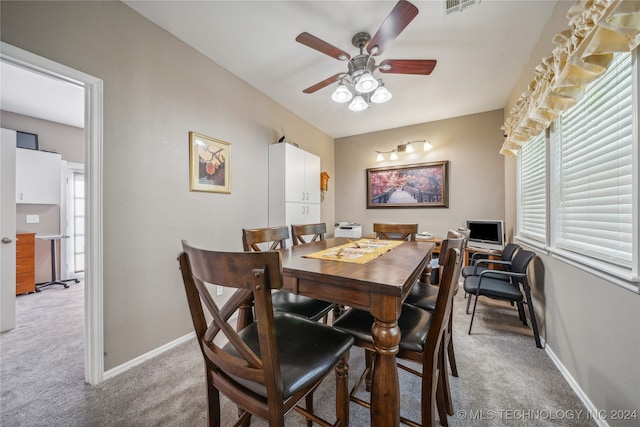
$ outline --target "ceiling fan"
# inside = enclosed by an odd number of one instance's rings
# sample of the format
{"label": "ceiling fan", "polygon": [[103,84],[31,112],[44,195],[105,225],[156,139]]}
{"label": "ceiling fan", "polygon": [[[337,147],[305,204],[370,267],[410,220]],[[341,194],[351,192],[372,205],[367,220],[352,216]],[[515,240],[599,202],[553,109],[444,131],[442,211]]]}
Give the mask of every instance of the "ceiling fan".
{"label": "ceiling fan", "polygon": [[361,111],[369,107],[369,102],[380,103],[385,102],[391,99],[391,94],[385,86],[381,79],[374,77],[374,72],[404,74],[429,75],[435,67],[437,60],[393,59],[387,59],[376,65],[375,57],[383,53],[388,46],[408,25],[418,14],[418,8],[406,0],[399,0],[373,37],[368,32],[360,32],[354,35],[352,39],[353,46],[359,49],[360,53],[353,58],[346,52],[306,32],[301,33],[296,37],[296,41],[320,52],[339,60],[346,61],[348,66],[348,71],[336,74],[303,90],[304,93],[311,94],[335,82],[340,82],[332,96],[334,102],[347,102],[353,98],[349,108],[353,111]]}

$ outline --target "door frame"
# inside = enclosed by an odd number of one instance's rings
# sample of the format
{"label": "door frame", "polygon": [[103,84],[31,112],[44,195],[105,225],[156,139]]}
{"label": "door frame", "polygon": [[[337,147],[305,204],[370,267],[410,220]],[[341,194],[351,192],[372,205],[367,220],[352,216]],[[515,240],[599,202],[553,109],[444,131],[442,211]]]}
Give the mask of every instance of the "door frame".
{"label": "door frame", "polygon": [[104,374],[103,305],[103,144],[103,80],[0,41],[0,60],[25,69],[84,87],[85,99],[85,197],[85,234],[86,238],[85,271],[85,382],[94,385],[103,381]]}

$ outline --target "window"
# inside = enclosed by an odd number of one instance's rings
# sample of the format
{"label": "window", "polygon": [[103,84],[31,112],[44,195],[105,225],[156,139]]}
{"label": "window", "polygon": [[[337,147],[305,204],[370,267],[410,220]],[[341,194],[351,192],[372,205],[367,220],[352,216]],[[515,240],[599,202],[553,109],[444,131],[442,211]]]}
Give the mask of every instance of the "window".
{"label": "window", "polygon": [[520,175],[518,191],[519,199],[518,235],[524,238],[531,239],[546,245],[547,198],[546,163],[546,139],[545,132],[539,134],[522,147],[520,158]]}
{"label": "window", "polygon": [[566,250],[630,268],[632,263],[633,171],[633,95],[632,63],[630,54],[618,54],[604,76],[590,85],[580,101],[560,117],[558,129],[559,143],[556,155],[558,164],[556,182],[557,217],[556,246]]}
{"label": "window", "polygon": [[84,256],[85,229],[84,222],[85,205],[84,176],[83,172],[74,171],[73,176],[73,196],[72,214],[73,218],[72,225],[72,233],[73,237],[72,250],[73,254],[72,261],[72,269],[74,273],[83,273],[85,269]]}
{"label": "window", "polygon": [[631,281],[637,280],[638,272],[638,175],[635,121],[638,87],[634,71],[634,54],[620,53],[615,55],[612,63],[604,76],[590,84],[577,104],[562,114],[552,125],[549,136],[552,144],[548,145],[544,133],[532,139],[522,148],[518,166],[518,226],[517,235],[527,243],[545,243],[551,253],[574,264]]}

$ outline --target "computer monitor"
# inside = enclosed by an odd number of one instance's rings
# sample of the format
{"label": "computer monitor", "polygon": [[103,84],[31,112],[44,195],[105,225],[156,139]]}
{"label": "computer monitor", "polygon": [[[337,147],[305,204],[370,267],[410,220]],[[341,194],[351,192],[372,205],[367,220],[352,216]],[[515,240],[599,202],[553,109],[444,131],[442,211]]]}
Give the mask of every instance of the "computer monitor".
{"label": "computer monitor", "polygon": [[39,135],[20,131],[16,131],[17,136],[16,145],[19,148],[38,150],[39,148],[38,140],[38,136]]}
{"label": "computer monitor", "polygon": [[504,224],[503,220],[467,220],[467,227],[470,231],[468,246],[477,248],[503,250],[505,241]]}

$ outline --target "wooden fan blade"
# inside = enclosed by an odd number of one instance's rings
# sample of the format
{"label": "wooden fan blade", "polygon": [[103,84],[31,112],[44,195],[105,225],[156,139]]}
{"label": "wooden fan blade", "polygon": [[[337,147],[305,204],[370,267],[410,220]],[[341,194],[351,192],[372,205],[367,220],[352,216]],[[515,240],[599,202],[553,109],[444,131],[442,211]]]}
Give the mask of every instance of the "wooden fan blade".
{"label": "wooden fan blade", "polygon": [[316,91],[325,87],[337,81],[339,81],[337,80],[345,74],[343,73],[338,73],[302,91],[305,93],[310,94],[316,92]]}
{"label": "wooden fan blade", "polygon": [[[381,62],[378,70],[382,73],[408,74],[429,75],[435,67],[437,62],[436,60],[397,60],[389,59]],[[388,70],[383,69],[384,66],[391,66]]]}
{"label": "wooden fan blade", "polygon": [[339,60],[346,60],[350,59],[350,55],[338,48],[306,32],[303,32],[296,37],[296,41],[320,52]]}
{"label": "wooden fan blade", "polygon": [[418,13],[417,7],[405,0],[400,0],[386,18],[376,33],[367,45],[367,52],[371,54],[374,47],[377,47],[377,51],[372,55],[376,56],[380,55],[386,48],[407,26],[415,17]]}

